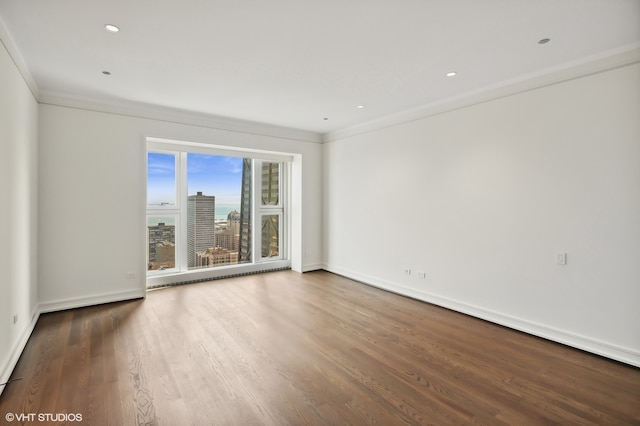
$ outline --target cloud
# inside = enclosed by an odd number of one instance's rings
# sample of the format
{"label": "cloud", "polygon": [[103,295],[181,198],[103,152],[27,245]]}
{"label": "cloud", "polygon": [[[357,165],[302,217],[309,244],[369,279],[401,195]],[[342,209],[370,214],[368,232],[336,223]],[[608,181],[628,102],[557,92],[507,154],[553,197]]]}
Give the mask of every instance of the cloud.
{"label": "cloud", "polygon": [[225,174],[237,174],[242,172],[242,158],[234,157],[211,155],[188,153],[188,163],[187,167],[189,175],[204,174],[208,176],[221,176]]}
{"label": "cloud", "polygon": [[243,160],[242,158],[230,157],[223,157],[225,160],[226,171],[235,174],[241,173],[243,169],[243,163],[242,165]]}
{"label": "cloud", "polygon": [[148,158],[148,174],[153,176],[164,175],[175,175],[175,156],[171,154],[149,153]]}

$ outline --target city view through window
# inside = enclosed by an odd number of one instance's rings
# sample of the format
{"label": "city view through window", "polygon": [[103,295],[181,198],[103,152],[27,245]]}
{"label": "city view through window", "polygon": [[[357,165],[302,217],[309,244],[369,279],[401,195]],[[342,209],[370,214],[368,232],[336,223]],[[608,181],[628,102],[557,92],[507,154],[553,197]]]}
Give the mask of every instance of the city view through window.
{"label": "city view through window", "polygon": [[[281,236],[280,163],[258,161],[260,177],[258,192],[261,196],[256,215],[251,213],[254,190],[254,181],[252,173],[254,159],[194,153],[166,152],[148,152],[147,211],[147,268],[149,272],[164,271],[173,272],[254,262],[252,246],[254,238],[260,239],[259,260],[279,257]],[[262,233],[256,237],[252,237],[253,226],[260,226]],[[185,186],[186,181],[186,194],[180,198],[180,188]],[[260,221],[257,225],[253,224],[255,215]]]}

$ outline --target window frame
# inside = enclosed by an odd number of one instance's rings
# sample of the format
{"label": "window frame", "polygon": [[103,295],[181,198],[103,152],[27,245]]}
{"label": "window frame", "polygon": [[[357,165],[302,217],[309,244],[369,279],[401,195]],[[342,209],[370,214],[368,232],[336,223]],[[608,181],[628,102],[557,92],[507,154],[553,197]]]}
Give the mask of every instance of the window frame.
{"label": "window frame", "polygon": [[[146,154],[153,152],[176,155],[176,206],[158,206],[150,210],[148,203],[144,218],[151,216],[166,216],[177,211],[176,230],[176,268],[162,271],[147,271],[147,289],[173,283],[249,273],[253,273],[265,270],[290,268],[291,264],[289,235],[291,223],[285,213],[289,211],[290,173],[293,156],[275,152],[240,149],[215,145],[177,141],[155,138],[147,138]],[[187,252],[187,153],[225,156],[252,159],[251,238],[252,261],[248,263],[227,265],[208,268],[188,269]],[[263,162],[272,162],[279,163],[278,206],[261,206],[261,175],[256,172]],[[261,245],[262,217],[268,214],[279,214],[278,256],[263,258]],[[147,259],[149,250],[147,242]]]}
{"label": "window frame", "polygon": [[[254,236],[253,241],[254,256],[259,255],[259,259],[254,259],[255,262],[266,262],[288,258],[287,248],[288,248],[286,228],[285,207],[287,200],[288,186],[287,171],[288,167],[285,167],[288,163],[265,160],[254,160],[253,167],[252,176],[254,180],[254,188],[260,188],[260,191],[254,190],[254,202],[256,215],[259,216],[253,223]],[[262,204],[262,165],[266,162],[279,164],[278,205]],[[276,214],[279,218],[278,225],[278,256],[262,257],[262,217]]]}

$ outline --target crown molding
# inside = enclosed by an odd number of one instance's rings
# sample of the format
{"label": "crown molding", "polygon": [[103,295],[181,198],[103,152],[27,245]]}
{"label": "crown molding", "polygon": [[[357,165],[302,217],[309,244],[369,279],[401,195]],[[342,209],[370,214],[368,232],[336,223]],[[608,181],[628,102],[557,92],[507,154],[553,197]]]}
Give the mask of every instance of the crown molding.
{"label": "crown molding", "polygon": [[326,143],[421,119],[470,106],[559,83],[640,62],[640,43],[636,43],[596,55],[590,56],[577,61],[562,64],[558,66],[486,87],[481,88],[453,97],[435,102],[413,109],[386,116],[378,119],[339,130],[328,132],[322,135],[322,142]]}
{"label": "crown molding", "polygon": [[94,111],[203,127],[313,143],[325,143],[394,126],[481,103],[567,81],[573,79],[640,62],[640,43],[636,43],[530,74],[514,79],[501,82],[446,99],[349,127],[328,132],[323,134],[310,131],[227,117],[218,116],[154,105],[118,100],[110,100],[74,97],[66,94],[43,91],[39,89],[24,60],[0,15],[0,40],[35,98],[39,103]]}
{"label": "crown molding", "polygon": [[239,119],[195,112],[172,108],[121,100],[108,100],[70,96],[66,94],[47,91],[41,91],[39,99],[40,104],[74,108],[139,118],[155,120],[222,130],[305,142],[322,143],[322,137],[319,133],[298,129]]}
{"label": "crown molding", "polygon": [[0,40],[37,101],[41,104],[55,105],[135,117],[157,120],[217,129],[306,142],[321,143],[323,138],[319,133],[303,130],[233,118],[217,116],[189,111],[127,101],[73,97],[62,93],[56,93],[39,89],[28,67],[0,15]]}
{"label": "crown molding", "polygon": [[40,92],[38,87],[25,62],[0,15],[0,42],[4,47],[32,93],[35,99],[38,100]]}

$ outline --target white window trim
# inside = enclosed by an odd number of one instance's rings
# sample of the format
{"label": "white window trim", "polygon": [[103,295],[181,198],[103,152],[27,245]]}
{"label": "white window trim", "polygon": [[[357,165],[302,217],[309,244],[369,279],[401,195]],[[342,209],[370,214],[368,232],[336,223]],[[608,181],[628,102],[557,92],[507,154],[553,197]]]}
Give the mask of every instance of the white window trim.
{"label": "white window trim", "polygon": [[270,161],[290,163],[294,161],[294,156],[290,154],[286,153],[271,151],[241,148],[194,142],[180,141],[151,137],[147,138],[147,150],[160,151],[158,150],[171,151],[187,151],[192,153],[196,153],[212,155],[217,155],[264,160]]}

